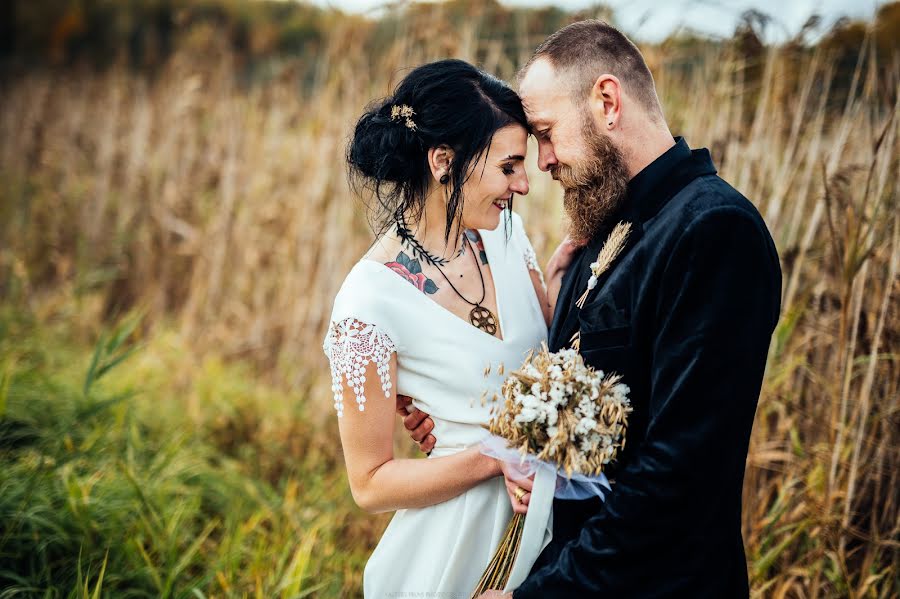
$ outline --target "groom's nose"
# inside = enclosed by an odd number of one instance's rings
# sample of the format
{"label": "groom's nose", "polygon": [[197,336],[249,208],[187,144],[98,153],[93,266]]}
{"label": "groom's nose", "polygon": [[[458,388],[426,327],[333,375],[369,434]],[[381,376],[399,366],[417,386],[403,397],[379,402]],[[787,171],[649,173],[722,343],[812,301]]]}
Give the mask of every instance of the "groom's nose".
{"label": "groom's nose", "polygon": [[538,165],[541,171],[545,172],[549,172],[551,167],[558,163],[557,159],[553,151],[553,146],[549,141],[541,140],[538,145]]}

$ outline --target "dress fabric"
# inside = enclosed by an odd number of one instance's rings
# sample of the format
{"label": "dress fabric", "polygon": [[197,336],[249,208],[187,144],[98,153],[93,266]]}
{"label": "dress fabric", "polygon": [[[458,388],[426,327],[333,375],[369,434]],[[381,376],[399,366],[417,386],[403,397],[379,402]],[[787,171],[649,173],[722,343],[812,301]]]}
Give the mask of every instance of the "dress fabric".
{"label": "dress fabric", "polygon": [[[497,230],[479,230],[495,284],[497,313],[503,339],[487,334],[436,303],[412,282],[382,263],[363,259],[352,268],[336,297],[324,349],[331,363],[336,411],[357,410],[374,401],[392,401],[393,391],[413,398],[413,405],[432,416],[436,444],[428,460],[457,453],[486,437],[493,393],[498,393],[505,376],[498,372],[502,363],[506,374],[520,365],[528,352],[547,340],[547,330],[529,273],[535,255],[517,214],[504,212]],[[363,584],[365,598],[416,597],[468,598],[490,560],[513,514],[502,477],[492,478],[451,499],[423,508],[397,510],[365,566]],[[527,575],[541,551],[552,539],[552,503],[555,478],[539,474],[535,481],[521,545],[507,589],[515,588]],[[362,397],[365,367],[370,363],[377,364],[383,393],[373,397]],[[397,357],[397,378],[392,382],[387,364],[394,353]],[[341,393],[343,379],[347,381],[354,393]]]}

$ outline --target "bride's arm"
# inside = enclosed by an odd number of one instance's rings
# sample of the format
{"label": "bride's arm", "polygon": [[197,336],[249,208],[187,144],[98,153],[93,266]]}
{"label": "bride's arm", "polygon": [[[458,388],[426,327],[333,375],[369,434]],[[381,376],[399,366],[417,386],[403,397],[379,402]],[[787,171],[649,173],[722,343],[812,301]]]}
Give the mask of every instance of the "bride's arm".
{"label": "bride's arm", "polygon": [[[364,392],[367,399],[364,411],[360,411],[353,400],[354,390],[343,381],[343,396],[348,399],[342,416],[339,420],[339,428],[353,500],[363,509],[374,513],[429,506],[452,498],[488,479],[502,474],[498,461],[482,454],[476,446],[450,456],[427,459],[395,459],[393,452],[393,430],[396,414],[396,388],[391,387],[390,397],[385,397],[376,365],[369,362],[365,372]],[[395,354],[390,357],[390,380],[396,381],[397,360]]]}

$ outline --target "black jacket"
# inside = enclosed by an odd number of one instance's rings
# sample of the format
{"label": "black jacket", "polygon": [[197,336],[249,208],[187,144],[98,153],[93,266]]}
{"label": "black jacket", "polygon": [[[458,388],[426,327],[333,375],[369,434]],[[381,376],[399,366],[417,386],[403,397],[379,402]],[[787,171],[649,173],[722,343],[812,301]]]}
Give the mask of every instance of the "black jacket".
{"label": "black jacket", "polygon": [[[770,340],[780,313],[781,273],[777,252],[763,219],[752,204],[717,175],[707,150],[692,150],[678,137],[674,146],[631,180],[623,207],[576,258],[565,276],[550,334],[550,350],[567,346],[572,334],[581,329],[581,353],[589,364],[606,372],[618,372],[631,390],[633,410],[619,462],[606,474],[615,482],[605,501],[554,501],[554,541],[543,551],[526,581],[514,593],[514,599],[565,597],[748,597],[749,587],[741,530],[742,483],[750,434],[762,382]],[[632,222],[632,231],[624,251],[591,292],[582,311],[573,304],[586,288],[590,267],[613,225],[621,220]]]}

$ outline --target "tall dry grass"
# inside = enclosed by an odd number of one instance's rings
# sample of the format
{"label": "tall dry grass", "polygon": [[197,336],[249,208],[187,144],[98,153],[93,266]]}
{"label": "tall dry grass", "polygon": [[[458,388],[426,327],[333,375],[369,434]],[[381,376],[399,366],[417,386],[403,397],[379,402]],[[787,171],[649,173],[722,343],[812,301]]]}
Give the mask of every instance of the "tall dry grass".
{"label": "tall dry grass", "polygon": [[[304,417],[337,462],[340,458],[321,343],[332,300],[344,274],[370,243],[363,206],[348,191],[342,157],[349,129],[368,100],[385,95],[407,67],[440,57],[478,58],[485,68],[507,78],[541,37],[523,32],[518,40],[493,40],[475,18],[467,29],[452,30],[434,22],[398,21],[395,44],[378,56],[366,51],[367,30],[336,25],[308,83],[300,84],[288,62],[263,83],[247,88],[238,83],[232,57],[214,44],[205,58],[179,54],[151,79],[119,68],[103,73],[36,72],[7,81],[0,92],[0,175],[2,179],[0,281],[7,301],[38,306],[47,317],[81,311],[78,322],[103,322],[134,306],[142,306],[157,330],[175,329],[193,351],[251,363],[260,377],[287,387],[304,406]],[[708,51],[692,69],[681,69],[671,48],[646,48],[669,122],[693,147],[710,146],[721,175],[759,206],[779,247],[784,271],[783,316],[774,337],[747,465],[743,522],[754,595],[780,597],[888,597],[900,593],[900,313],[898,306],[900,254],[898,64],[887,65],[867,44],[850,82],[838,79],[827,52],[771,48],[752,65],[726,44]],[[561,236],[561,193],[537,169],[530,151],[531,193],[517,203],[538,253],[546,258]],[[353,537],[351,525],[343,543],[372,542],[371,536]],[[837,86],[850,90],[837,108],[832,94]],[[358,572],[345,590],[358,590]]]}

